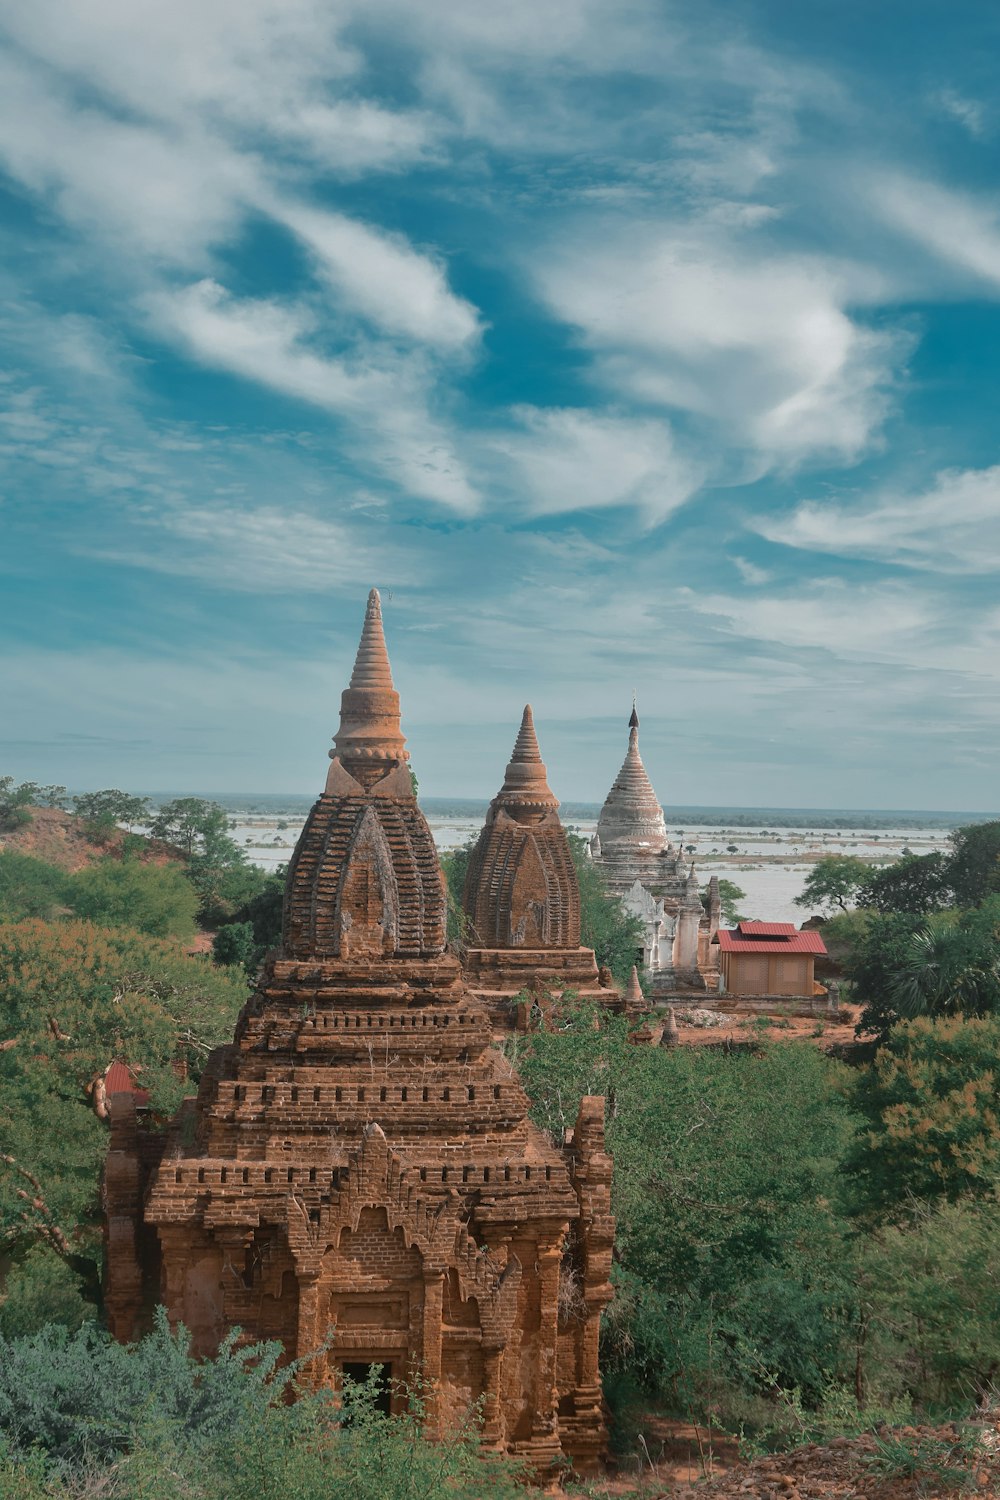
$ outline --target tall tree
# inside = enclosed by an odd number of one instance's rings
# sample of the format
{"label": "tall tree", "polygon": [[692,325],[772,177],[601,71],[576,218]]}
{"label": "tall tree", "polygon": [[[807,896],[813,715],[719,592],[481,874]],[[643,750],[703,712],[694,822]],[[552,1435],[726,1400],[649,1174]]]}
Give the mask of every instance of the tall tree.
{"label": "tall tree", "polygon": [[858,891],[858,904],[881,913],[898,912],[925,914],[949,907],[953,897],[950,879],[949,860],[943,851],[936,851],[924,856],[909,855],[881,869],[870,868],[867,878]]}
{"label": "tall tree", "polygon": [[870,873],[870,867],[863,859],[847,855],[829,855],[818,860],[809,872],[801,895],[795,899],[795,904],[821,914],[847,910],[858,904],[859,893]]}
{"label": "tall tree", "polygon": [[953,832],[950,839],[952,851],[948,864],[948,879],[955,893],[957,904],[962,907],[978,906],[992,894],[1000,893],[1000,819],[962,827]]}

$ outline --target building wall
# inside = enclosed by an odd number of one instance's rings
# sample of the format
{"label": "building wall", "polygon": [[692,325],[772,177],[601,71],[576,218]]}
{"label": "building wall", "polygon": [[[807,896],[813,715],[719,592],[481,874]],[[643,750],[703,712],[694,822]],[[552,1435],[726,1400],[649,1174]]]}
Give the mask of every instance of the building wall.
{"label": "building wall", "polygon": [[811,996],[813,992],[814,955],[810,954],[777,955],[727,952],[722,954],[724,979],[727,992],[734,995],[770,995]]}

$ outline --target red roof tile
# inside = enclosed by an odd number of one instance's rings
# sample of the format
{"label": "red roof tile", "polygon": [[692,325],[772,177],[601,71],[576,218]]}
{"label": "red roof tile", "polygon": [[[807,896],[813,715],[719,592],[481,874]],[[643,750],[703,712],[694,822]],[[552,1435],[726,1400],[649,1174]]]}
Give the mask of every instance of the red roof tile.
{"label": "red roof tile", "polygon": [[[799,931],[791,924],[741,924],[741,929],[734,930],[720,929],[718,933],[720,951],[749,953],[759,955],[783,955],[808,953],[825,955],[827,951],[820,935],[814,931]],[[776,936],[768,936],[764,934],[748,933],[744,930],[746,926],[781,928],[781,933]]]}

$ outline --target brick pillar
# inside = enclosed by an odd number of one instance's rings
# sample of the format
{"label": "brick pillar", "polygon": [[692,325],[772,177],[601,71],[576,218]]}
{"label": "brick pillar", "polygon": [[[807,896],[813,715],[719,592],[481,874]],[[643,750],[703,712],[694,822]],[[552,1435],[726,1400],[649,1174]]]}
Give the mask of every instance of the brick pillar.
{"label": "brick pillar", "polygon": [[[299,1304],[298,1309],[298,1324],[294,1357],[300,1359],[319,1350],[330,1331],[328,1327],[321,1327],[321,1284],[318,1275],[304,1275],[298,1273]],[[320,1355],[310,1361],[303,1371],[303,1381],[314,1388],[323,1384],[327,1371],[329,1360],[327,1355]]]}
{"label": "brick pillar", "polygon": [[539,1246],[537,1254],[540,1301],[540,1320],[537,1346],[539,1353],[535,1392],[536,1407],[530,1446],[532,1461],[540,1471],[554,1463],[559,1453],[556,1376],[556,1353],[558,1345],[558,1299],[563,1237],[568,1226],[564,1226],[555,1242]]}
{"label": "brick pillar", "polygon": [[425,1405],[427,1435],[436,1436],[440,1431],[443,1329],[443,1306],[444,1272],[425,1267],[422,1333],[422,1375],[426,1382]]}
{"label": "brick pillar", "polygon": [[483,1417],[482,1439],[484,1446],[499,1449],[503,1442],[503,1430],[501,1416],[501,1397],[500,1392],[503,1345],[483,1345],[482,1350],[484,1364]]}

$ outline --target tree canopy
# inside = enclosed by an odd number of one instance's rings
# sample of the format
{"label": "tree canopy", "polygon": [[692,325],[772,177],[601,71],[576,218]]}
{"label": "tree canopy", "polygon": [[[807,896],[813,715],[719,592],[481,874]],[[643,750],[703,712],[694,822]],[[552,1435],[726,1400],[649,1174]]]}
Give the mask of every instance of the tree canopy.
{"label": "tree canopy", "polygon": [[103,1077],[111,1061],[128,1063],[156,1109],[171,1110],[198,1077],[210,1048],[229,1038],[247,987],[230,972],[217,969],[207,959],[186,957],[172,944],[122,929],[103,931],[84,921],[47,922],[30,920],[0,926],[0,1082],[5,1114],[0,1163],[0,1248],[18,1255],[40,1240],[78,1266],[76,1256],[90,1262],[95,1280],[101,1247],[96,1230],[98,1178],[107,1143],[105,1126],[99,1115]]}
{"label": "tree canopy", "polygon": [[808,875],[801,895],[795,898],[795,904],[820,913],[844,911],[858,904],[859,894],[870,874],[871,867],[867,862],[855,856],[845,855],[828,855],[818,860],[812,867]]}

